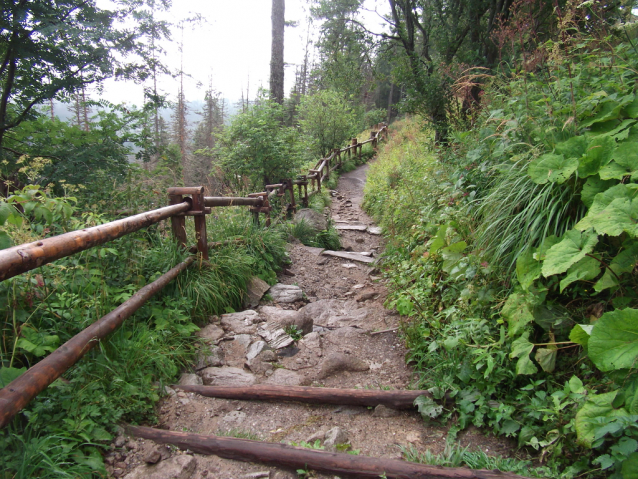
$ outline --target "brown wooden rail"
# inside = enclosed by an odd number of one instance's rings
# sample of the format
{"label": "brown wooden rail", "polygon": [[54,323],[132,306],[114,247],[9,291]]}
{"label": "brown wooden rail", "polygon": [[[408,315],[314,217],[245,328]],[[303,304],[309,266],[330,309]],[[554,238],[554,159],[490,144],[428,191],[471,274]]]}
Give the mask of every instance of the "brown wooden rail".
{"label": "brown wooden rail", "polygon": [[[341,166],[341,153],[351,156],[358,149],[360,158],[362,145],[371,142],[375,147],[381,135],[387,137],[387,126],[381,124],[371,134],[370,139],[359,144],[356,138],[345,149],[335,149],[329,157],[321,160],[309,175],[300,177],[296,180],[286,179],[275,185],[268,185],[265,192],[254,193],[244,197],[204,197],[204,187],[173,187],[168,189],[169,206],[146,212],[100,225],[0,250],[0,282],[54,261],[105,243],[170,218],[174,237],[189,252],[198,252],[204,259],[208,259],[208,249],[224,243],[207,243],[205,214],[211,214],[211,207],[236,206],[249,206],[258,224],[260,212],[266,214],[266,225],[270,226],[270,207],[269,198],[273,195],[283,196],[289,191],[291,202],[285,209],[296,210],[294,186],[298,187],[299,195],[304,205],[308,205],[308,179],[318,186],[316,191],[320,191],[322,181],[329,178],[330,171]],[[102,339],[117,328],[149,299],[195,261],[194,255],[173,268],[155,281],[142,288],[128,300],[65,343],[6,386],[0,390],[0,429],[5,427],[17,413],[36,396],[64,373]],[[185,221],[185,216],[194,216],[196,245],[188,249]]]}
{"label": "brown wooden rail", "polygon": [[174,432],[145,427],[127,426],[126,431],[134,437],[149,439],[161,444],[170,444],[182,449],[201,454],[213,454],[219,457],[250,462],[257,462],[274,466],[293,469],[308,469],[332,475],[360,478],[376,478],[383,477],[399,479],[526,479],[522,476],[497,470],[473,470],[466,468],[455,468],[422,464],[395,459],[370,457],[340,453],[314,450],[282,444],[180,432]]}

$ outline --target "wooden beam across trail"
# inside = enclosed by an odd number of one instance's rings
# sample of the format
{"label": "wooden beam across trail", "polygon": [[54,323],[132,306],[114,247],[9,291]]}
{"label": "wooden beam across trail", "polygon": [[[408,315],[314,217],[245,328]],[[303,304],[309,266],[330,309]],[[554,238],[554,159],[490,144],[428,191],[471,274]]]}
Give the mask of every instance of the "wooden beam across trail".
{"label": "wooden beam across trail", "polygon": [[208,397],[231,399],[254,400],[292,401],[315,404],[349,405],[356,406],[366,406],[375,407],[380,404],[396,409],[408,409],[413,407],[414,402],[417,397],[423,395],[431,397],[431,392],[420,390],[378,390],[330,388],[295,386],[259,385],[240,387],[187,385],[173,385],[172,388],[195,393]]}
{"label": "wooden beam across trail", "polygon": [[526,479],[521,476],[495,470],[473,470],[465,468],[451,468],[413,463],[401,460],[369,457],[299,448],[277,443],[272,443],[226,437],[209,436],[191,433],[174,432],[145,427],[128,426],[127,433],[135,437],[149,439],[161,444],[169,444],[201,454],[214,455],[224,458],[249,462],[257,462],[277,467],[295,469],[309,469],[333,475],[361,478],[377,478],[382,477],[401,479]]}

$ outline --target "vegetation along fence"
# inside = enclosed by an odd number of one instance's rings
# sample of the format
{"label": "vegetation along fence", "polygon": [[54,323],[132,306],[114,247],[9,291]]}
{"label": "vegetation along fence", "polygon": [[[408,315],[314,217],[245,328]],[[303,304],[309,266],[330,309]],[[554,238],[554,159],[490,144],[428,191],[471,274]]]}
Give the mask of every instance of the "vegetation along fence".
{"label": "vegetation along fence", "polygon": [[[379,139],[387,138],[387,126],[380,124],[371,132],[370,139],[360,143],[354,137],[350,145],[342,149],[336,149],[326,158],[321,159],[309,173],[294,180],[286,179],[277,184],[266,186],[266,191],[250,194],[246,197],[205,197],[203,187],[174,187],[168,189],[169,206],[146,212],[101,225],[71,232],[34,242],[0,250],[0,282],[61,258],[69,256],[116,239],[170,218],[174,237],[181,245],[192,253],[198,253],[204,261],[208,259],[208,250],[221,243],[207,243],[205,215],[210,214],[213,207],[239,206],[249,206],[258,224],[260,212],[266,215],[266,226],[270,225],[271,208],[269,200],[275,194],[283,197],[288,191],[291,201],[283,209],[288,212],[296,211],[294,186],[298,186],[299,200],[307,207],[309,196],[321,190],[321,183],[330,178],[330,172],[340,167],[345,156],[349,159],[358,154],[360,159],[363,145],[370,142],[375,148]],[[0,390],[0,429],[8,425],[14,416],[34,398],[65,372],[101,340],[116,329],[148,300],[193,263],[198,256],[191,256],[135,293],[132,297],[72,338]],[[187,248],[186,216],[194,216],[196,244]],[[311,193],[307,191],[311,181]]]}

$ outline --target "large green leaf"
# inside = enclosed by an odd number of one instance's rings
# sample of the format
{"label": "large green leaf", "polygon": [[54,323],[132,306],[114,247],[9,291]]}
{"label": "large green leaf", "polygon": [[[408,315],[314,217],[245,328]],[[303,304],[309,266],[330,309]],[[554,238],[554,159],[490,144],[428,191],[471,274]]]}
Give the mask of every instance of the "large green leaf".
{"label": "large green leaf", "polygon": [[560,292],[562,293],[567,286],[576,281],[595,279],[600,273],[601,263],[594,258],[586,256],[576,263],[571,266],[567,271],[567,274],[565,278],[560,281]]}
{"label": "large green leaf", "polygon": [[593,325],[588,325],[576,324],[570,333],[569,340],[581,345],[586,351],[591,333],[593,329]]}
{"label": "large green leaf", "polygon": [[502,309],[501,314],[508,322],[508,333],[511,338],[515,338],[523,332],[526,325],[533,321],[534,317],[526,300],[525,295],[518,293],[513,293],[508,298]]}
{"label": "large green leaf", "polygon": [[613,154],[613,161],[600,170],[600,178],[604,180],[611,179],[621,179],[625,176],[631,176],[632,180],[634,180],[638,172],[638,149],[636,143],[632,142],[625,142],[617,147]]}
{"label": "large green leaf", "polygon": [[534,280],[538,279],[541,274],[541,262],[534,258],[534,251],[530,248],[520,255],[518,257],[516,263],[516,268],[517,278],[521,286],[524,290],[528,290]]}
{"label": "large green leaf", "polygon": [[638,310],[628,308],[623,310],[617,310],[605,313],[595,324],[588,342],[588,354],[593,363],[602,371],[608,371],[617,369],[634,368],[638,366]]}
{"label": "large green leaf", "polygon": [[584,258],[587,254],[591,253],[598,241],[598,237],[593,231],[589,230],[581,233],[574,230],[569,230],[565,234],[560,242],[551,247],[548,252],[543,263],[542,270],[543,276],[548,277],[552,275],[566,272],[572,265]]}
{"label": "large green leaf", "polygon": [[624,108],[624,114],[629,117],[632,118],[638,118],[638,97],[635,97],[631,103],[627,104]]}
{"label": "large green leaf", "polygon": [[616,119],[618,118],[624,105],[616,100],[612,99],[606,99],[601,102],[595,115],[587,119],[583,120],[580,124],[581,127],[587,127],[594,124]]}
{"label": "large green leaf", "polygon": [[638,242],[631,240],[627,240],[624,245],[627,248],[622,251],[613,259],[609,265],[609,269],[605,269],[605,272],[603,276],[593,287],[597,293],[609,288],[618,286],[619,282],[617,277],[624,273],[631,273],[638,262]]}
{"label": "large green leaf", "polygon": [[608,136],[594,138],[591,143],[590,143],[584,156],[579,159],[578,176],[584,178],[596,174],[606,165],[610,162],[616,146],[615,140]]}
{"label": "large green leaf", "polygon": [[555,145],[555,149],[556,153],[561,154],[566,158],[579,158],[585,154],[587,150],[588,142],[587,138],[583,136],[574,136],[563,142],[559,143]]}
{"label": "large green leaf", "polygon": [[632,452],[627,459],[623,461],[621,471],[623,479],[638,479],[638,452]]}
{"label": "large green leaf", "polygon": [[595,230],[600,234],[606,234],[612,236],[618,236],[624,232],[628,233],[634,239],[638,234],[638,199],[617,198],[599,213],[592,218]]}
{"label": "large green leaf", "polygon": [[12,241],[10,236],[4,231],[0,231],[0,250],[8,248],[12,246]]}
{"label": "large green leaf", "polygon": [[15,211],[14,207],[2,201],[0,201],[0,226],[3,226],[6,221],[9,217],[10,216],[15,213]]}
{"label": "large green leaf", "polygon": [[531,360],[529,356],[535,346],[529,341],[529,333],[526,332],[512,343],[512,351],[510,354],[510,359],[519,358],[516,365],[516,371],[517,375],[528,375],[535,374],[538,370]]}
{"label": "large green leaf", "polygon": [[601,216],[602,212],[615,200],[621,198],[632,199],[638,195],[637,189],[638,185],[618,184],[594,196],[594,200],[586,216],[577,224],[575,228],[582,231],[593,227]]}
{"label": "large green leaf", "polygon": [[587,207],[591,207],[594,200],[594,198],[597,194],[605,191],[618,183],[613,180],[602,180],[598,175],[594,175],[589,177],[583,186],[581,193],[581,199]]}
{"label": "large green leaf", "polygon": [[558,155],[550,153],[542,156],[530,162],[527,173],[534,182],[538,184],[544,184],[548,182],[563,183],[578,169],[579,161],[575,158],[566,158],[562,155]]}
{"label": "large green leaf", "polygon": [[536,360],[544,371],[550,373],[554,371],[556,363],[557,352],[557,348],[555,346],[552,348],[542,348],[537,350],[535,357]]}
{"label": "large green leaf", "polygon": [[629,415],[625,408],[614,409],[612,405],[618,391],[613,391],[608,393],[597,395],[591,395],[585,403],[577,413],[575,420],[575,426],[577,434],[577,440],[580,445],[591,449],[595,436],[596,430],[601,427],[600,418],[610,418]]}

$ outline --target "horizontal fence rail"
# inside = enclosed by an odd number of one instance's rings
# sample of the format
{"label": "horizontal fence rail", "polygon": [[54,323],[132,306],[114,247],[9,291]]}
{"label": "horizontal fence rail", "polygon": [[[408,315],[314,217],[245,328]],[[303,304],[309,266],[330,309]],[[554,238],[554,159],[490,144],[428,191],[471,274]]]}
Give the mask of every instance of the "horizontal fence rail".
{"label": "horizontal fence rail", "polygon": [[153,282],[140,289],[132,297],[85,329],[58,348],[4,388],[0,389],[0,428],[5,427],[14,416],[36,396],[64,373],[102,339],[115,330],[153,296],[195,261],[196,256],[191,256]]}
{"label": "horizontal fence rail", "polygon": [[80,252],[113,240],[151,225],[182,212],[188,211],[190,207],[188,201],[174,205],[166,207],[85,229],[74,231],[34,242],[0,250],[0,281],[4,280],[64,257]]}
{"label": "horizontal fence rail", "polygon": [[[54,261],[86,250],[119,238],[167,219],[171,220],[173,236],[187,252],[200,254],[207,261],[209,249],[227,245],[243,243],[240,239],[208,243],[206,232],[206,215],[211,213],[211,207],[248,206],[258,225],[260,213],[266,215],[266,226],[270,226],[270,213],[272,209],[268,198],[290,196],[290,203],[283,208],[284,212],[296,212],[294,188],[297,187],[300,201],[307,208],[309,195],[321,191],[321,183],[329,177],[330,172],[342,165],[341,153],[346,153],[350,157],[358,152],[360,159],[362,146],[371,142],[375,148],[379,138],[387,138],[387,126],[379,125],[371,133],[370,139],[360,143],[354,138],[349,146],[343,149],[335,149],[329,157],[319,160],[315,168],[294,180],[284,178],[280,183],[266,186],[266,191],[250,194],[246,197],[205,197],[203,187],[168,187],[169,206],[146,212],[107,223],[0,250],[0,282]],[[190,256],[153,282],[140,289],[132,297],[79,333],[0,390],[0,429],[6,427],[14,416],[42,391],[63,374],[101,340],[116,329],[152,297],[196,261],[196,256]],[[194,216],[196,245],[187,247],[186,216]],[[308,193],[309,183],[315,190]]]}

